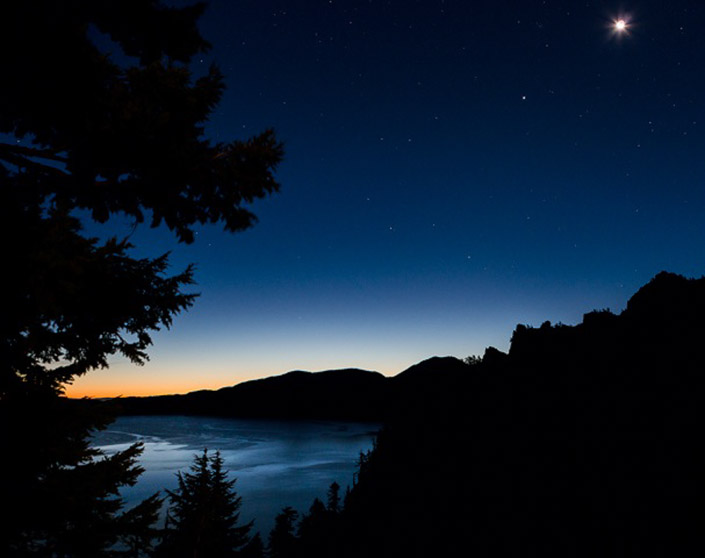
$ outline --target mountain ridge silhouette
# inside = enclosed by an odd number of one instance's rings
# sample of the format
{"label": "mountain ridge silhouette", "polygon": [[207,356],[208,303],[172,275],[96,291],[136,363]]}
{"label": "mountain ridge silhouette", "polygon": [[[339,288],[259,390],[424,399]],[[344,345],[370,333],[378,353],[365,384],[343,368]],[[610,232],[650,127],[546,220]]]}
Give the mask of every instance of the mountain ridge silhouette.
{"label": "mountain ridge silhouette", "polygon": [[[705,278],[691,279],[669,272],[661,272],[639,289],[629,300],[624,310],[618,314],[605,310],[594,310],[584,314],[582,322],[572,325],[544,323],[537,328],[518,323],[512,334],[509,349],[506,353],[488,346],[482,359],[482,375],[494,371],[506,376],[515,391],[521,386],[533,389],[540,385],[557,387],[567,383],[587,389],[610,384],[613,391],[621,393],[636,381],[644,383],[669,382],[662,375],[649,372],[651,364],[668,352],[674,363],[684,359],[685,352],[675,348],[696,343],[705,311]],[[381,422],[398,413],[421,412],[433,401],[456,396],[455,391],[468,389],[468,379],[478,372],[476,368],[452,356],[434,356],[413,365],[393,376],[385,376],[376,371],[348,368],[313,372],[298,370],[211,390],[200,390],[181,395],[117,398],[111,401],[118,414],[189,414],[253,418],[353,420]],[[625,372],[605,378],[605,357]],[[484,389],[482,378],[472,378],[473,389]],[[680,367],[690,368],[687,357]],[[494,378],[491,389],[496,389],[498,379]]]}
{"label": "mountain ridge silhouette", "polygon": [[258,418],[357,420],[378,422],[386,417],[392,399],[408,391],[412,387],[427,379],[429,373],[439,376],[447,376],[451,369],[456,371],[467,366],[455,357],[431,357],[406,369],[395,376],[385,376],[379,372],[354,368],[333,369],[315,372],[296,370],[277,375],[247,381],[213,390],[199,390],[183,394],[115,398],[109,401],[119,414],[141,415],[166,414],[186,414]]}
{"label": "mountain ridge silhouette", "polygon": [[573,326],[545,322],[538,327],[516,326],[507,355],[489,347],[481,361],[468,366],[470,372],[452,380],[439,396],[418,395],[380,430],[374,452],[364,461],[341,527],[348,535],[339,546],[350,556],[507,556],[556,557],[694,556],[704,554],[701,495],[705,457],[702,441],[705,402],[705,278],[689,279],[664,271],[637,291],[619,315],[602,309],[585,314],[581,323]]}

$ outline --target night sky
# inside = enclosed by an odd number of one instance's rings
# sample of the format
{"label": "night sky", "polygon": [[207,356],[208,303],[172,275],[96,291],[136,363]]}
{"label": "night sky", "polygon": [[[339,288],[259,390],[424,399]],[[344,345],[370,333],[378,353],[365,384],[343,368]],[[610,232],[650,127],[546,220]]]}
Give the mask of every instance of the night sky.
{"label": "night sky", "polygon": [[[202,227],[193,246],[178,245],[170,232],[141,226],[132,235],[136,256],[154,256],[171,249],[174,273],[195,261],[198,299],[191,311],[176,318],[173,329],[155,334],[150,363],[138,368],[113,357],[110,370],[90,372],[67,392],[97,396],[179,392],[218,387],[294,369],[366,368],[392,375],[429,356],[481,354],[490,344],[506,351],[515,324],[576,323],[591,309],[622,310],[631,294],[662,269],[700,278],[705,268],[705,2],[673,0],[618,2],[382,0],[213,1],[201,21],[201,31],[214,48],[193,66],[200,73],[215,61],[226,75],[228,88],[206,131],[215,140],[243,139],[272,126],[286,146],[286,157],[277,174],[282,192],[252,206],[260,222],[247,232],[230,236],[218,227]],[[90,233],[128,235],[134,230],[128,220],[114,219],[105,227],[88,226]],[[624,31],[614,29],[619,18],[627,22]]]}

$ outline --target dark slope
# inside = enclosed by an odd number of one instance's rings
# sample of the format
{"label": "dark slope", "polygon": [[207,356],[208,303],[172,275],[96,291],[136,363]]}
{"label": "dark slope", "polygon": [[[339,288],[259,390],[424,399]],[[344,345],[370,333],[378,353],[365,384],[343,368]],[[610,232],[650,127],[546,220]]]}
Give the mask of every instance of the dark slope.
{"label": "dark slope", "polygon": [[[416,405],[421,409],[436,393],[446,393],[445,384],[469,368],[463,362],[451,357],[435,357],[413,366],[391,379],[379,373],[355,369],[347,369],[316,372],[293,371],[285,374],[246,382],[214,391],[204,390],[182,395],[122,398],[112,402],[119,414],[174,414],[289,419],[311,419],[383,421],[400,406]],[[418,400],[418,394],[423,394],[423,401]]]}
{"label": "dark slope", "polygon": [[224,388],[216,392],[216,398],[224,403],[229,412],[243,413],[249,416],[284,418],[320,418],[342,420],[378,420],[384,405],[386,393],[386,378],[378,372],[370,372],[354,369],[347,369],[315,373],[296,371],[280,376],[247,382],[228,388]]}
{"label": "dark slope", "polygon": [[436,394],[421,413],[413,404],[402,409],[381,434],[376,449],[362,467],[341,524],[347,535],[333,556],[485,556],[558,557],[702,555],[705,536],[701,520],[705,456],[702,432],[705,397],[705,319],[705,282],[662,272],[634,295],[623,313],[591,312],[576,326],[516,327],[508,355],[489,349],[483,361],[452,381],[446,394]]}
{"label": "dark slope", "polygon": [[186,414],[259,418],[360,420],[379,420],[386,396],[386,379],[381,373],[352,369],[343,369],[316,373],[297,371],[263,379],[250,381],[213,391],[204,390],[187,394],[151,397],[127,397],[117,401],[120,414]]}
{"label": "dark slope", "polygon": [[459,375],[465,375],[468,371],[468,367],[465,363],[454,357],[439,357],[435,356],[423,361],[410,367],[391,378],[393,384],[401,389],[409,387],[426,385],[432,380],[437,383],[445,383],[452,380]]}

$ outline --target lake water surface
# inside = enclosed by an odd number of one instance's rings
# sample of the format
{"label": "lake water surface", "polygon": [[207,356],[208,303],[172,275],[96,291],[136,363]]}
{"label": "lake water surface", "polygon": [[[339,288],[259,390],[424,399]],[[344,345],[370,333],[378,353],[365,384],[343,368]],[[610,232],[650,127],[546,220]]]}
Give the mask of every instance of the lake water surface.
{"label": "lake water surface", "polygon": [[218,418],[166,416],[135,416],[119,418],[105,430],[94,435],[94,444],[109,454],[126,448],[135,441],[143,441],[145,448],[139,463],[145,469],[136,486],[123,489],[122,494],[129,507],[156,492],[176,488],[176,472],[187,470],[196,455],[206,448],[211,452],[220,451],[225,467],[236,480],[235,490],[242,498],[241,521],[255,520],[255,530],[259,530],[265,541],[273,525],[275,515],[285,506],[291,506],[300,512],[307,512],[315,496],[325,501],[327,488],[335,480],[341,487],[341,493],[351,484],[360,452],[370,450],[378,426],[374,424],[302,421],[291,422]]}

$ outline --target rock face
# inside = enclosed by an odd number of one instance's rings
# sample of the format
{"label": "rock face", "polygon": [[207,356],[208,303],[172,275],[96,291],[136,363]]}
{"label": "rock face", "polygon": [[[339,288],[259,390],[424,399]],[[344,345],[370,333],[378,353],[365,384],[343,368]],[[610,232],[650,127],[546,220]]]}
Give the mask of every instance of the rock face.
{"label": "rock face", "polygon": [[695,555],[704,553],[700,491],[705,465],[701,426],[705,423],[705,355],[700,347],[705,336],[705,282],[662,272],[636,293],[622,313],[591,312],[576,326],[544,324],[537,328],[517,326],[508,355],[489,349],[484,359],[443,394],[425,398],[426,407],[406,413],[382,431],[375,452],[365,464],[350,500],[350,541],[359,556],[383,556],[378,548],[394,548],[403,556],[529,556],[558,557]]}
{"label": "rock face", "polygon": [[573,375],[583,373],[586,381],[598,381],[606,369],[619,368],[619,372],[612,375],[611,382],[620,383],[632,380],[635,373],[643,384],[653,382],[670,382],[703,364],[703,355],[696,348],[703,338],[705,307],[705,279],[688,279],[671,273],[661,272],[634,294],[621,314],[615,315],[608,311],[595,311],[585,314],[582,323],[575,326],[552,325],[546,321],[540,328],[530,328],[519,324],[513,334],[509,354],[510,360],[520,367],[537,367],[546,370],[569,366],[575,371]]}

